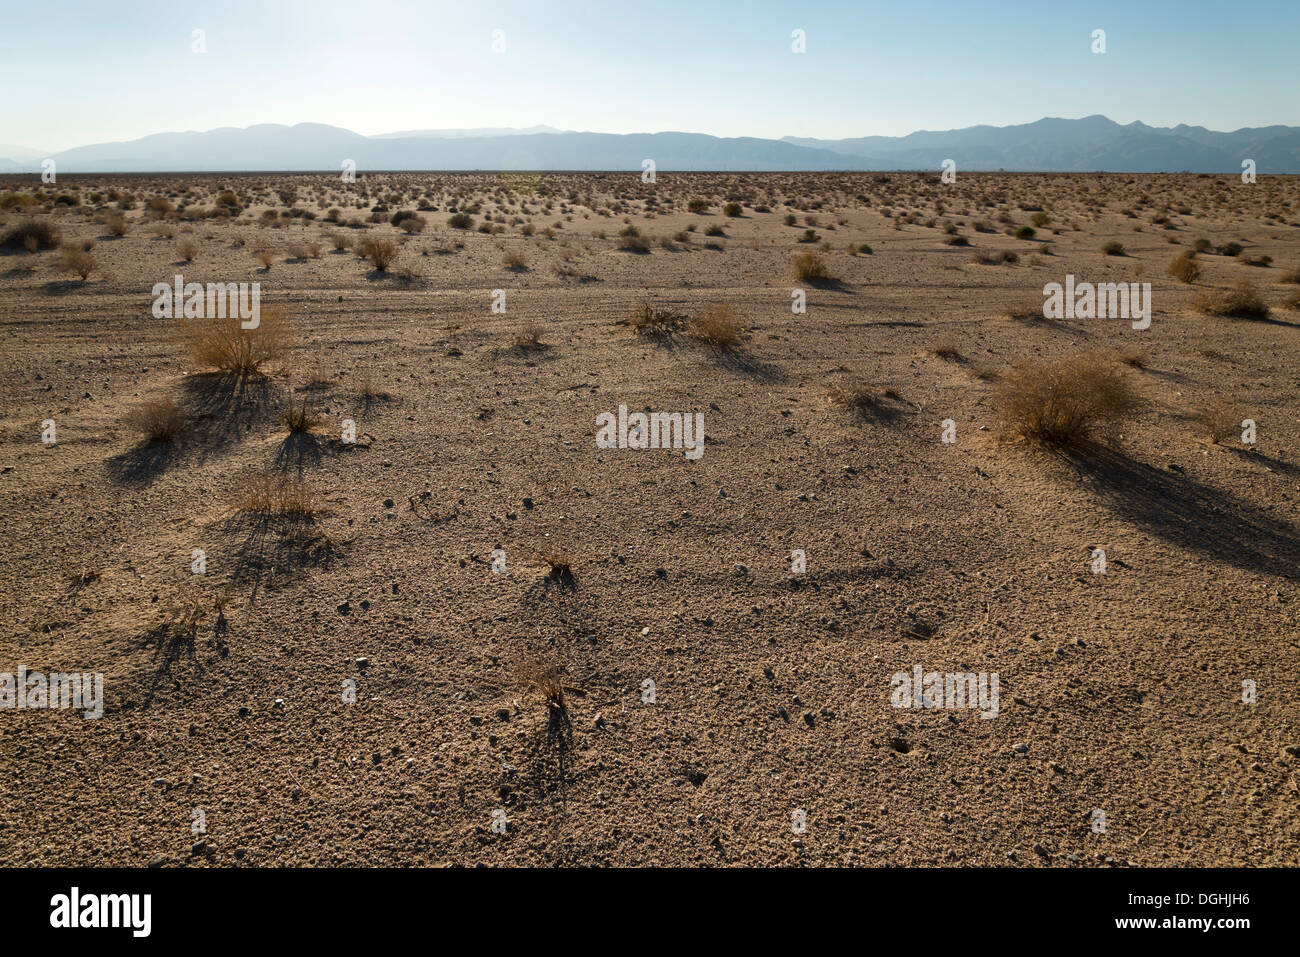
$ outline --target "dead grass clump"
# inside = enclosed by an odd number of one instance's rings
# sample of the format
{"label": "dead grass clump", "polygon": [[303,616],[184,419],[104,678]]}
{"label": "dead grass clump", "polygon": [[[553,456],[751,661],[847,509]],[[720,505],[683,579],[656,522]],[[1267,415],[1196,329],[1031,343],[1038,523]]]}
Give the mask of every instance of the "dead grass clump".
{"label": "dead grass clump", "polygon": [[62,271],[76,274],[83,282],[88,279],[89,275],[98,268],[97,260],[90,252],[80,249],[75,249],[64,248],[61,253],[58,265]]}
{"label": "dead grass clump", "polygon": [[291,434],[305,434],[310,432],[319,425],[322,419],[305,397],[301,402],[295,405],[291,400],[288,409],[280,415],[280,420]]}
{"label": "dead grass clump", "polygon": [[29,219],[8,231],[0,241],[1,246],[27,249],[30,253],[45,249],[52,249],[58,246],[60,238],[59,232],[49,224],[39,220]]}
{"label": "dead grass clump", "polygon": [[183,237],[177,243],[177,251],[185,262],[192,262],[198,254],[199,246],[196,240],[191,237]]}
{"label": "dead grass clump", "polygon": [[810,251],[799,254],[794,257],[794,270],[796,278],[801,281],[816,282],[814,281],[833,282],[837,278],[832,274],[823,258],[816,253]]}
{"label": "dead grass clump", "polygon": [[844,409],[864,414],[877,406],[884,395],[873,388],[859,381],[851,381],[828,390],[826,394],[828,399],[832,404]]}
{"label": "dead grass clump", "polygon": [[385,272],[398,255],[398,248],[396,244],[389,240],[371,238],[363,241],[360,248],[363,255],[371,261],[377,271]]}
{"label": "dead grass clump", "polygon": [[575,580],[572,560],[567,552],[561,549],[555,549],[542,556],[549,569],[547,576],[552,581],[568,586],[572,586]]}
{"label": "dead grass clump", "polygon": [[261,248],[256,251],[255,255],[257,260],[264,269],[269,271],[274,261],[274,254],[269,248]]}
{"label": "dead grass clump", "polygon": [[1239,431],[1242,418],[1235,406],[1227,400],[1220,398],[1209,403],[1194,415],[1193,420],[1206,440],[1212,444],[1219,445],[1231,435]]}
{"label": "dead grass clump", "polygon": [[737,312],[734,307],[728,304],[722,304],[709,307],[699,313],[690,321],[687,332],[691,338],[717,349],[732,349],[742,344],[746,338]]}
{"label": "dead grass clump", "polygon": [[1194,252],[1183,252],[1174,258],[1167,268],[1167,274],[1187,284],[1194,283],[1201,273],[1200,265],[1196,262]]}
{"label": "dead grass clump", "polygon": [[647,298],[632,316],[630,323],[636,334],[645,336],[668,337],[681,330],[689,322],[689,317],[682,313],[656,309]]}
{"label": "dead grass clump", "polygon": [[291,346],[291,325],[287,314],[281,307],[264,305],[260,309],[260,318],[256,328],[244,329],[238,316],[222,319],[181,319],[181,328],[192,362],[199,368],[215,369],[226,374],[244,376],[260,372],[265,364],[283,359]]}
{"label": "dead grass clump", "polygon": [[528,322],[521,328],[514,341],[514,346],[519,349],[528,350],[539,350],[545,348],[545,344],[541,340],[546,330],[539,322]]}
{"label": "dead grass clump", "polygon": [[503,259],[503,265],[507,270],[516,271],[527,271],[529,267],[527,259],[521,252],[512,250],[506,253]]}
{"label": "dead grass clump", "polygon": [[248,513],[263,519],[286,518],[307,521],[314,520],[320,513],[320,509],[311,490],[300,478],[290,475],[263,475],[253,480],[245,487],[237,491],[234,497],[233,506],[236,512]]}
{"label": "dead grass clump", "polygon": [[1249,282],[1240,282],[1232,290],[1214,290],[1203,293],[1196,298],[1193,305],[1199,311],[1207,314],[1228,317],[1252,319],[1264,319],[1269,315],[1269,307]]}
{"label": "dead grass clump", "polygon": [[1067,446],[1078,445],[1109,425],[1140,408],[1141,402],[1121,366],[1112,359],[1093,353],[1081,353],[1061,359],[1043,362],[1022,362],[1001,377],[998,389],[999,410],[1004,422],[1015,434],[1050,445]]}
{"label": "dead grass clump", "polygon": [[962,358],[958,344],[953,340],[941,340],[933,346],[928,352],[934,357],[949,361],[953,361]]}
{"label": "dead grass clump", "polygon": [[567,703],[563,686],[564,668],[556,662],[535,658],[524,662],[520,669],[520,679],[525,691],[535,691],[541,695],[549,709],[561,712],[567,711]]}
{"label": "dead grass clump", "polygon": [[173,399],[166,397],[144,402],[127,414],[124,419],[124,423],[133,430],[140,433],[146,443],[171,443],[184,433],[186,426],[185,418],[180,408]]}

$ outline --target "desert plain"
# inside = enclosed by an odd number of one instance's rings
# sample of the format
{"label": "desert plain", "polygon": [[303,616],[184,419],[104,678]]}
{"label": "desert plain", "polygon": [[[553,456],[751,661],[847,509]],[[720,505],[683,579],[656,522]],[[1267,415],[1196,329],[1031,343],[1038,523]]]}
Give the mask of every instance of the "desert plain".
{"label": "desert plain", "polygon": [[[0,422],[0,671],[102,673],[103,717],[66,709],[0,709],[0,862],[5,865],[250,866],[516,865],[1089,867],[1300,864],[1300,459],[1296,396],[1300,347],[1300,184],[1290,177],[1082,174],[660,174],[649,184],[636,173],[235,175],[0,177]],[[1020,370],[1081,356],[1136,399],[1085,444],[1046,443],[1017,432],[1001,389]],[[255,370],[224,374],[202,360],[179,319],[155,316],[153,288],[183,282],[255,283],[281,334]],[[597,418],[620,409],[702,415],[703,451],[598,447]],[[1115,317],[1044,318],[1045,284],[1149,282],[1150,326]],[[997,674],[998,709],[895,707],[892,675],[922,672]],[[1206,307],[1234,289],[1247,309]]]}

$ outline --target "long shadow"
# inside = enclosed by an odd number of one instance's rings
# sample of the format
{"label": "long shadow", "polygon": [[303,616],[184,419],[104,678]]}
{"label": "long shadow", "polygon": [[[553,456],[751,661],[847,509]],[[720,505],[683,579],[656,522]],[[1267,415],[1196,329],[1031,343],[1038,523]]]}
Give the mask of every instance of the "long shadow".
{"label": "long shadow", "polygon": [[147,634],[147,638],[155,643],[153,670],[148,687],[144,694],[144,706],[149,707],[160,691],[169,690],[164,686],[179,684],[179,680],[173,672],[178,665],[184,662],[190,665],[197,676],[202,674],[203,669],[196,655],[194,637],[182,627],[173,622],[165,622]]}
{"label": "long shadow", "polygon": [[530,778],[541,798],[553,797],[563,805],[569,772],[569,753],[573,744],[571,719],[565,706],[547,701],[548,717],[544,733],[535,736],[529,750]]}
{"label": "long shadow", "polygon": [[193,425],[191,444],[204,453],[217,452],[238,441],[247,433],[274,420],[280,397],[280,389],[263,374],[237,375],[218,373],[204,373],[189,376],[182,380],[182,406]]}
{"label": "long shadow", "polygon": [[708,351],[715,364],[730,371],[736,372],[761,382],[774,383],[784,381],[787,375],[778,365],[758,359],[746,349],[737,347],[710,347]]}
{"label": "long shadow", "polygon": [[278,576],[291,576],[304,569],[314,567],[327,568],[340,553],[338,545],[310,518],[242,511],[231,516],[222,523],[222,530],[236,538],[231,581],[251,585],[250,602],[255,602],[260,588],[273,584]]}
{"label": "long shadow", "polygon": [[1093,445],[1061,453],[1061,457],[1082,477],[1091,481],[1092,487],[1110,508],[1132,523],[1184,549],[1209,556],[1245,570],[1300,580],[1300,530],[1253,506],[1235,499],[1182,473],[1163,470],[1132,459],[1114,449]]}
{"label": "long shadow", "polygon": [[276,468],[283,470],[293,468],[300,474],[309,466],[315,468],[321,464],[324,443],[320,437],[311,433],[295,432],[287,435],[278,449],[275,464]]}
{"label": "long shadow", "polygon": [[151,442],[133,448],[109,459],[106,463],[106,468],[111,480],[120,485],[141,488],[151,485],[169,468],[182,458],[183,452],[175,443]]}

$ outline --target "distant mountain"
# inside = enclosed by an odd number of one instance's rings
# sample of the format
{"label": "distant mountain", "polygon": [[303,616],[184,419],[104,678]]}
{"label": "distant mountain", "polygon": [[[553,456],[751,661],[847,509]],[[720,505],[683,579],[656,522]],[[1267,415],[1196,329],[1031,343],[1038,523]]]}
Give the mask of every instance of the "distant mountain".
{"label": "distant mountain", "polygon": [[1240,172],[1242,159],[1253,158],[1260,173],[1300,173],[1300,127],[1277,126],[1221,132],[1183,125],[1171,128],[1152,127],[1138,121],[1124,126],[1098,114],[1080,119],[1045,118],[1032,123],[1005,127],[979,126],[942,132],[920,131],[901,137],[867,137],[835,140],[785,137],[784,142],[841,153],[847,156],[869,156],[895,167],[906,169],[936,168],[946,157],[954,160],[959,170],[1113,171],[1118,172]]}
{"label": "distant mountain", "polygon": [[557,133],[565,132],[549,126],[539,125],[526,128],[483,128],[461,129],[415,130],[373,135],[369,138],[376,139],[426,138],[471,138],[516,135],[527,135],[539,133]]}
{"label": "distant mountain", "polygon": [[50,152],[14,144],[0,143],[0,158],[17,163],[28,162],[49,156]]}
{"label": "distant mountain", "polygon": [[[1239,173],[1243,158],[1254,159],[1259,173],[1300,173],[1300,127],[1277,126],[1221,132],[1185,125],[1164,129],[1136,122],[1122,126],[1101,115],[1079,119],[1046,118],[1032,123],[1005,127],[979,126],[941,132],[921,131],[901,137],[872,136],[847,139],[721,137],[683,132],[608,134],[554,130],[548,127],[405,131],[369,137],[329,125],[306,123],[290,126],[275,124],[158,134],[127,142],[88,145],[53,154],[59,172],[336,171],[348,159],[360,170],[641,170],[644,159],[653,159],[657,170],[778,171],[938,170],[945,159],[953,159],[959,171],[993,170]],[[39,158],[31,156],[14,164],[0,159],[0,171],[39,172]]]}
{"label": "distant mountain", "polygon": [[651,134],[543,133],[498,136],[373,138],[323,124],[263,124],[244,129],[224,128],[203,132],[163,133],[124,143],[95,144],[54,154],[59,172],[338,170],[345,159],[355,161],[358,170],[641,170],[644,159],[651,158],[660,170],[821,170],[878,168],[869,161],[831,151],[758,138],[720,138],[702,134],[669,132]]}

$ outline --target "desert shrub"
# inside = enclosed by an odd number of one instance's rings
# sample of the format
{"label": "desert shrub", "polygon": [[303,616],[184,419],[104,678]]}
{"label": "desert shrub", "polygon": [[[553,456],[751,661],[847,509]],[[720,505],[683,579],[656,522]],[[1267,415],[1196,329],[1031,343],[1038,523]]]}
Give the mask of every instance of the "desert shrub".
{"label": "desert shrub", "polygon": [[84,282],[94,270],[98,269],[98,264],[95,258],[90,252],[77,248],[66,248],[61,251],[58,267],[63,271],[75,274]]}
{"label": "desert shrub", "polygon": [[1032,240],[1036,235],[1036,231],[1033,227],[1027,226],[1020,226],[1014,230],[1012,234],[1015,238],[1025,240]]}
{"label": "desert shrub", "polygon": [[523,271],[528,269],[528,262],[525,256],[517,250],[513,250],[506,253],[503,259],[503,265],[506,269],[513,270]]}
{"label": "desert shrub", "polygon": [[321,511],[310,488],[297,476],[267,474],[242,483],[233,501],[233,507],[236,512],[248,513],[263,519],[278,518],[310,522]]}
{"label": "desert shrub", "polygon": [[1045,212],[1039,211],[1033,213],[1030,218],[1031,223],[1036,227],[1040,228],[1046,225],[1050,222],[1050,218]]}
{"label": "desert shrub", "polygon": [[708,226],[705,231],[705,235],[711,237],[726,236],[724,227],[720,224],[715,223]]}
{"label": "desert shrub", "polygon": [[655,309],[647,298],[633,314],[629,322],[635,332],[639,335],[668,337],[683,328],[689,321],[689,317],[685,314],[672,311]]}
{"label": "desert shrub", "polygon": [[414,235],[423,232],[426,226],[426,220],[422,217],[416,215],[403,219],[398,226],[409,235]]}
{"label": "desert shrub", "polygon": [[1205,405],[1194,414],[1193,421],[1207,441],[1216,445],[1220,444],[1231,435],[1240,431],[1240,423],[1243,417],[1233,404],[1224,399],[1216,399]]}
{"label": "desert shrub", "polygon": [[467,230],[473,228],[474,222],[473,217],[466,213],[462,212],[458,212],[449,217],[447,224],[448,226],[455,229]]}
{"label": "desert shrub", "polygon": [[124,419],[124,424],[141,435],[146,443],[171,443],[185,431],[186,425],[184,417],[177,403],[169,397],[144,402],[129,412]]}
{"label": "desert shrub", "polygon": [[182,319],[180,328],[192,362],[197,368],[212,369],[231,375],[246,376],[260,372],[264,365],[283,359],[291,346],[291,324],[287,313],[279,306],[261,305],[258,326],[245,330],[238,316],[221,319]]}
{"label": "desert shrub", "polygon": [[281,413],[280,420],[291,434],[303,434],[308,433],[323,421],[305,397],[296,405],[291,400],[288,409]]}
{"label": "desert shrub", "polygon": [[1228,242],[1218,247],[1218,252],[1222,255],[1228,257],[1237,257],[1242,252],[1244,248],[1240,243],[1234,242]]}
{"label": "desert shrub", "polygon": [[254,253],[257,260],[264,269],[270,270],[274,261],[274,253],[268,248],[260,248]]}
{"label": "desert shrub", "polygon": [[369,238],[361,244],[360,249],[364,256],[369,259],[377,271],[382,272],[386,271],[398,255],[398,246],[393,241]]}
{"label": "desert shrub", "polygon": [[48,223],[40,220],[29,219],[8,231],[0,242],[4,247],[23,248],[33,252],[43,249],[52,249],[59,245],[60,233]]}
{"label": "desert shrub", "polygon": [[717,349],[731,349],[741,344],[745,337],[738,313],[730,304],[721,304],[705,308],[691,320],[687,328],[687,333],[691,338]]}
{"label": "desert shrub", "polygon": [[545,347],[542,338],[546,330],[539,322],[528,322],[521,328],[514,341],[514,346],[519,349],[528,350],[537,350]]}
{"label": "desert shrub", "polygon": [[336,251],[345,251],[351,248],[353,242],[352,237],[340,232],[334,232],[329,237],[331,244]]}
{"label": "desert shrub", "polygon": [[105,225],[109,233],[114,236],[119,237],[124,236],[128,230],[127,220],[121,212],[115,211],[109,213],[105,218]]}
{"label": "desert shrub", "polygon": [[1125,255],[1125,247],[1117,241],[1109,241],[1104,243],[1101,249],[1104,255],[1111,256],[1121,256]]}
{"label": "desert shrub", "polygon": [[797,217],[793,214],[786,214],[783,218],[784,225],[794,227],[797,223]]}
{"label": "desert shrub", "polygon": [[1193,244],[1193,250],[1200,253],[1208,252],[1212,248],[1212,244],[1208,239],[1202,238],[1197,238]]}
{"label": "desert shrub", "polygon": [[873,248],[867,243],[859,243],[856,248],[858,253],[864,255],[873,255]]}
{"label": "desert shrub", "polygon": [[1286,284],[1300,284],[1300,269],[1288,271],[1282,274],[1277,281]]}
{"label": "desert shrub", "polygon": [[182,237],[177,244],[177,250],[185,262],[192,262],[198,254],[199,247],[197,241],[191,237]]}
{"label": "desert shrub", "polygon": [[1200,275],[1201,271],[1200,266],[1195,259],[1193,253],[1185,252],[1175,257],[1167,267],[1167,274],[1184,283],[1193,283]]}
{"label": "desert shrub", "polygon": [[1140,408],[1141,402],[1122,367],[1111,359],[1094,353],[1081,353],[1058,360],[1020,363],[1001,377],[998,390],[998,409],[1004,423],[1017,435],[1048,444],[1064,446],[1076,445],[1092,437],[1099,431]]}
{"label": "desert shrub", "polygon": [[704,212],[710,207],[706,199],[696,197],[691,199],[688,203],[688,208],[689,212],[699,214]]}
{"label": "desert shrub", "polygon": [[1240,282],[1232,290],[1213,290],[1207,291],[1198,296],[1193,305],[1199,311],[1207,314],[1220,316],[1253,319],[1267,318],[1270,309],[1249,282]]}
{"label": "desert shrub", "polygon": [[825,261],[819,254],[809,251],[795,256],[793,261],[795,277],[801,281],[834,281],[836,277],[831,273]]}
{"label": "desert shrub", "polygon": [[954,340],[942,340],[930,348],[929,353],[938,358],[946,360],[953,360],[960,359],[961,355],[959,347]]}
{"label": "desert shrub", "polygon": [[724,205],[723,210],[724,215],[731,217],[739,217],[742,213],[742,207],[740,203],[734,202],[729,202]]}

